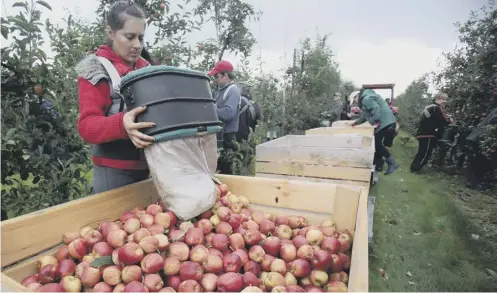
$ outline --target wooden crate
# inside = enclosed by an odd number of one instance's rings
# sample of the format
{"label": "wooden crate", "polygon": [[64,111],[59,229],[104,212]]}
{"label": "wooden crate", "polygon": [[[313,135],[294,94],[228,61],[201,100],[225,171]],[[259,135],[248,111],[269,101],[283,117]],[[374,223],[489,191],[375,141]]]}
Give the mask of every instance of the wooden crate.
{"label": "wooden crate", "polygon": [[331,127],[323,127],[310,129],[305,131],[305,135],[325,135],[348,134],[354,134],[363,135],[372,138],[374,137],[374,128],[369,123],[365,123],[354,127],[346,124],[351,122],[350,121],[344,120],[333,122]]}
{"label": "wooden crate", "polygon": [[[122,213],[137,206],[143,207],[158,200],[157,192],[151,179],[135,184],[49,208],[20,217],[1,222],[2,244],[1,256],[2,275],[1,284],[12,291],[22,292],[27,290],[19,283],[27,276],[37,272],[36,261],[41,255],[54,254],[61,241],[63,232],[77,230],[88,225],[96,228],[99,222],[106,220],[117,220]],[[219,179],[228,185],[233,193],[246,196],[250,200],[252,209],[270,212],[275,215],[301,215],[306,217],[311,224],[317,224],[331,217],[339,227],[347,228],[354,233],[351,261],[349,291],[360,292],[368,291],[367,196],[363,189],[359,190],[329,183],[317,183],[249,177],[218,175]]]}
{"label": "wooden crate", "polygon": [[374,148],[373,137],[359,134],[333,134],[329,135],[291,135],[258,145],[256,149],[256,177],[282,178],[286,179],[348,184],[352,185],[369,186],[373,164]]}

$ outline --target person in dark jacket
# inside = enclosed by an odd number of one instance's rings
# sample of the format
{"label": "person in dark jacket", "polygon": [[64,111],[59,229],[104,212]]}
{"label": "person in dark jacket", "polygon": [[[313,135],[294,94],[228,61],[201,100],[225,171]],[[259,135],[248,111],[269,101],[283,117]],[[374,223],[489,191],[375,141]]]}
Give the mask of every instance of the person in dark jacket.
{"label": "person in dark jacket", "polygon": [[229,150],[235,151],[237,150],[236,139],[236,134],[239,128],[239,107],[241,99],[240,89],[236,85],[233,80],[234,78],[234,67],[230,62],[223,60],[217,62],[212,70],[207,75],[214,77],[214,82],[218,87],[215,97],[218,118],[223,122],[223,152],[219,158],[218,163],[218,169],[223,174],[232,174],[232,163],[226,155]]}
{"label": "person in dark jacket", "polygon": [[421,115],[416,137],[419,143],[417,152],[414,159],[411,164],[411,172],[419,172],[429,161],[434,148],[437,144],[438,140],[443,133],[445,127],[449,124],[451,119],[447,116],[443,109],[447,99],[447,94],[441,92],[436,94],[431,104],[425,107]]}
{"label": "person in dark jacket", "polygon": [[395,131],[396,119],[385,100],[372,89],[362,89],[357,93],[354,92],[350,95],[353,102],[357,102],[359,107],[361,110],[361,117],[350,124],[353,126],[361,124],[367,121],[373,126],[375,127],[375,149],[374,162],[375,164],[380,160],[384,158],[388,166],[385,175],[389,175],[397,169],[399,168],[399,164],[395,162],[395,161],[389,150],[383,145],[383,140],[391,131]]}
{"label": "person in dark jacket", "polygon": [[492,126],[497,125],[497,109],[495,109],[466,137],[465,141],[468,151],[468,172],[469,178],[468,187],[480,189],[481,188],[485,188],[485,176],[493,174],[497,164],[497,153],[490,157],[484,155],[483,152],[486,150],[482,150],[480,141],[485,133],[485,128]]}
{"label": "person in dark jacket", "polygon": [[341,95],[338,91],[334,95],[332,104],[331,109],[330,125],[334,122],[337,121],[341,120],[341,116],[344,107]]}
{"label": "person in dark jacket", "polygon": [[236,138],[238,142],[247,141],[251,132],[254,132],[257,125],[258,121],[261,117],[261,109],[259,105],[252,100],[252,98],[249,84],[245,82],[240,82],[236,85],[239,87],[241,94],[241,100],[239,108],[239,128],[237,133]]}

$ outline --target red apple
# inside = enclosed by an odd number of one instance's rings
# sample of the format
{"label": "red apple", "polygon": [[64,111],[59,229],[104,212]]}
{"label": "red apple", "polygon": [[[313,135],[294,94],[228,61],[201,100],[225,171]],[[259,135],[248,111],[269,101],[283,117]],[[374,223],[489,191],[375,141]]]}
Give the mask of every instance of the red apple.
{"label": "red apple", "polygon": [[215,292],[215,291],[217,284],[218,276],[212,273],[208,273],[204,275],[200,281],[201,286],[203,287],[204,291],[209,292]]}
{"label": "red apple", "polygon": [[86,255],[87,251],[86,241],[83,239],[79,238],[70,243],[68,247],[69,254],[72,256],[70,257],[80,260]]}
{"label": "red apple", "polygon": [[42,286],[37,289],[37,292],[64,292],[64,290],[60,284],[56,283],[50,283]]}
{"label": "red apple", "polygon": [[160,234],[152,236],[155,237],[158,241],[157,249],[161,252],[165,251],[168,249],[169,245],[169,240],[167,236],[163,234]]}
{"label": "red apple", "polygon": [[125,212],[121,214],[120,218],[120,222],[123,223],[125,223],[128,219],[133,218],[135,218],[135,214],[131,211],[125,211]]}
{"label": "red apple", "polygon": [[181,282],[178,287],[178,292],[202,292],[202,288],[200,284],[196,281],[194,280],[186,280],[182,282]]}
{"label": "red apple", "polygon": [[323,233],[319,230],[315,229],[312,229],[308,231],[306,235],[306,239],[307,239],[310,245],[320,245],[324,237]]}
{"label": "red apple", "polygon": [[286,274],[287,270],[285,261],[281,259],[276,259],[271,263],[270,270],[273,272],[277,272],[284,276]]}
{"label": "red apple", "polygon": [[144,255],[144,251],[142,249],[138,244],[134,243],[128,243],[119,249],[118,256],[119,260],[122,264],[129,265],[135,264],[139,262],[143,259]]}
{"label": "red apple", "polygon": [[189,256],[190,250],[188,246],[188,245],[183,242],[174,242],[169,245],[168,252],[168,256],[174,256],[176,257],[182,262],[187,260]]}
{"label": "red apple", "polygon": [[64,276],[60,282],[60,286],[64,289],[65,292],[81,292],[82,287],[81,280],[76,277],[68,275],[69,276]]}
{"label": "red apple", "polygon": [[297,255],[297,251],[296,247],[292,244],[285,244],[281,246],[280,251],[280,255],[283,260],[288,263],[296,259]]}
{"label": "red apple", "polygon": [[229,245],[230,249],[234,250],[232,251],[239,249],[243,249],[245,248],[245,244],[244,239],[242,235],[237,233],[234,233],[228,237]]}
{"label": "red apple", "polygon": [[151,215],[154,216],[159,213],[163,212],[163,210],[161,206],[157,204],[152,204],[147,207],[146,212]]}
{"label": "red apple", "polygon": [[134,233],[140,229],[141,228],[141,224],[139,219],[133,217],[129,219],[124,223],[123,227],[126,232],[130,234]]}
{"label": "red apple", "polygon": [[260,264],[262,270],[266,272],[271,272],[270,267],[272,263],[276,258],[273,256],[266,254],[265,253],[263,260]]}
{"label": "red apple", "polygon": [[113,288],[104,282],[98,282],[93,288],[93,292],[113,292]]}
{"label": "red apple", "polygon": [[212,244],[213,248],[217,249],[221,251],[224,251],[228,249],[228,236],[224,234],[215,234],[212,238]]}
{"label": "red apple", "polygon": [[245,243],[250,246],[257,245],[261,242],[262,238],[262,236],[260,232],[256,230],[250,229],[248,229],[243,236]]}
{"label": "red apple", "polygon": [[73,241],[77,239],[81,238],[79,231],[74,231],[76,232],[65,232],[63,235],[63,240],[64,244],[68,245],[69,244]]}
{"label": "red apple", "polygon": [[126,242],[128,234],[123,230],[119,229],[115,229],[115,230],[110,231],[107,237],[107,242],[111,247],[116,248],[122,247]]}
{"label": "red apple", "polygon": [[249,250],[249,255],[250,259],[256,262],[260,263],[264,260],[265,252],[263,248],[259,245],[253,245]]}
{"label": "red apple", "polygon": [[202,264],[203,270],[208,273],[212,273],[216,274],[220,273],[223,269],[223,258],[217,255],[208,254]]}
{"label": "red apple", "polygon": [[[341,260],[343,264],[343,269],[348,271],[350,268],[350,264],[351,260],[349,255],[339,252],[338,255]],[[346,283],[345,281],[344,283]]]}
{"label": "red apple", "polygon": [[132,234],[134,235],[133,239],[135,243],[139,243],[141,240],[142,239],[147,236],[151,236],[151,234],[149,230],[145,228],[141,228],[134,233]]}
{"label": "red apple", "polygon": [[291,239],[292,235],[292,231],[290,227],[286,225],[280,225],[275,228],[275,236],[281,239]]}
{"label": "red apple", "polygon": [[164,283],[162,280],[161,276],[158,274],[146,274],[144,278],[144,284],[150,292],[157,292],[163,288],[164,287]]}
{"label": "red apple", "polygon": [[243,277],[237,273],[229,272],[222,275],[218,278],[217,285],[217,291],[220,292],[239,292],[242,290],[243,286]]}
{"label": "red apple", "polygon": [[340,281],[332,281],[326,284],[326,288],[328,292],[347,292],[348,290],[347,285]]}
{"label": "red apple", "polygon": [[204,240],[204,232],[202,228],[197,228],[193,227],[187,230],[185,237],[185,243],[191,246],[202,244],[203,244]]}
{"label": "red apple", "polygon": [[227,222],[229,219],[232,213],[230,209],[226,207],[222,206],[217,209],[216,214],[221,221]]}
{"label": "red apple", "polygon": [[240,270],[242,265],[240,256],[234,253],[231,253],[223,257],[223,267],[225,272],[233,272],[238,273]]}
{"label": "red apple", "polygon": [[342,271],[344,268],[344,264],[341,258],[336,254],[332,254],[331,256],[332,260],[331,267],[331,271],[336,273]]}
{"label": "red apple", "polygon": [[40,282],[42,284],[48,284],[54,282],[56,278],[56,266],[52,264],[47,264],[40,269],[38,275],[38,282]]}
{"label": "red apple", "polygon": [[233,253],[238,255],[240,257],[241,261],[241,266],[244,266],[246,262],[250,261],[249,260],[249,257],[247,251],[244,249],[236,249]]}
{"label": "red apple", "polygon": [[255,230],[259,230],[259,224],[258,224],[253,220],[249,220],[247,221],[242,224],[243,228],[245,228],[247,230],[251,229]]}
{"label": "red apple", "polygon": [[256,287],[260,286],[260,281],[255,274],[254,274],[250,272],[245,272],[243,275],[243,279],[244,287],[250,286],[254,286]]}
{"label": "red apple", "polygon": [[325,250],[321,250],[316,252],[315,252],[311,263],[314,270],[319,270],[326,271],[331,267],[332,263],[332,255],[326,251]]}
{"label": "red apple", "polygon": [[38,270],[47,265],[50,264],[54,265],[54,267],[58,265],[59,261],[55,256],[49,255],[48,255],[40,257],[37,261],[37,264]]}
{"label": "red apple", "polygon": [[141,247],[145,254],[156,252],[157,252],[158,248],[159,241],[156,237],[152,236],[146,236],[140,240],[139,245]]}
{"label": "red apple", "polygon": [[308,276],[311,270],[311,266],[309,262],[305,260],[301,259],[296,259],[288,264],[288,272],[289,272],[293,275],[298,278],[302,278]]}
{"label": "red apple", "polygon": [[190,280],[194,280],[198,282],[200,281],[203,276],[203,270],[200,264],[195,262],[189,261],[185,261],[187,262],[182,263],[180,269],[179,274],[181,281]]}
{"label": "red apple", "polygon": [[125,292],[148,292],[148,290],[145,286],[145,285],[138,281],[132,281],[125,286]]}
{"label": "red apple", "polygon": [[164,274],[167,276],[172,276],[178,274],[180,269],[181,263],[179,259],[177,257],[173,256],[169,256],[165,258],[164,263]]}
{"label": "red apple", "polygon": [[260,232],[266,235],[269,235],[274,233],[275,229],[275,223],[269,220],[265,219],[263,219],[259,224],[260,228]]}
{"label": "red apple", "polygon": [[249,260],[244,266],[244,272],[250,272],[257,276],[261,273],[261,269],[260,264],[252,260]]}
{"label": "red apple", "polygon": [[59,262],[59,263],[56,268],[56,276],[58,279],[62,279],[63,277],[72,275],[75,273],[76,267],[76,263],[71,259],[64,259]]}
{"label": "red apple", "polygon": [[86,287],[93,287],[99,282],[102,275],[100,270],[97,268],[92,267],[88,267],[83,271],[81,279],[81,284]]}
{"label": "red apple", "polygon": [[336,254],[339,252],[340,248],[340,243],[336,238],[332,237],[324,237],[320,245],[321,249],[325,250],[331,254]]}
{"label": "red apple", "polygon": [[81,279],[83,271],[88,267],[89,267],[89,263],[85,262],[80,262],[76,267],[75,272],[75,276],[80,279]]}
{"label": "red apple", "polygon": [[92,250],[92,254],[95,259],[105,256],[111,256],[113,251],[113,248],[106,242],[99,242],[94,245]]}
{"label": "red apple", "polygon": [[278,238],[274,236],[270,236],[265,239],[262,246],[264,249],[264,250],[266,253],[276,257],[279,254],[281,246],[281,240]]}
{"label": "red apple", "polygon": [[329,276],[328,275],[325,271],[317,270],[312,270],[309,279],[310,277],[310,280],[313,285],[321,287],[327,284]]}
{"label": "red apple", "polygon": [[272,290],[274,287],[279,286],[285,286],[285,279],[280,273],[274,272],[269,272],[264,280],[264,284],[267,288]]}
{"label": "red apple", "polygon": [[109,266],[104,269],[102,275],[104,282],[109,285],[114,286],[115,286],[122,282],[122,273],[119,267],[117,266]]}
{"label": "red apple", "polygon": [[170,276],[167,278],[165,286],[171,287],[172,288],[177,291],[179,286],[181,283],[182,282],[179,276],[177,275],[173,275],[175,276]]}
{"label": "red apple", "polygon": [[68,245],[63,245],[58,248],[56,253],[55,256],[59,262],[60,261],[63,259],[66,259],[71,258],[71,257],[68,250]]}
{"label": "red apple", "polygon": [[142,271],[140,267],[136,265],[130,265],[124,267],[121,274],[121,277],[124,284],[127,284],[134,281],[142,281]]}
{"label": "red apple", "polygon": [[223,235],[229,236],[233,233],[233,229],[229,223],[222,221],[216,226],[216,233],[221,234],[225,234]]}
{"label": "red apple", "polygon": [[314,253],[314,250],[311,245],[305,244],[306,245],[302,245],[297,251],[297,258],[304,259],[308,261],[312,261]]}
{"label": "red apple", "polygon": [[164,260],[160,254],[156,253],[152,253],[145,255],[143,259],[141,261],[141,267],[143,272],[148,274],[149,273],[156,273],[163,269],[164,265]]}
{"label": "red apple", "polygon": [[239,214],[232,214],[228,220],[228,222],[231,226],[233,230],[237,230],[240,226],[241,228],[242,218]]}
{"label": "red apple", "polygon": [[212,232],[213,228],[212,222],[208,219],[201,219],[196,223],[196,227],[201,228],[203,231],[204,235],[208,234]]}

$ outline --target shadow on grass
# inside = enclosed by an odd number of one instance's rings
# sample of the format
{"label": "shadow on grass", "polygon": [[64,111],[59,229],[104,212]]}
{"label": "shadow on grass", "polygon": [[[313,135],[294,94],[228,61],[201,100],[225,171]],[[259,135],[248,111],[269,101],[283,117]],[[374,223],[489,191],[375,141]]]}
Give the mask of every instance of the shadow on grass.
{"label": "shadow on grass", "polygon": [[[370,258],[370,291],[497,291],[497,280],[491,273],[497,270],[497,244],[495,216],[497,201],[489,195],[466,189],[461,183],[447,176],[430,172],[422,175],[416,175],[409,172],[409,166],[418,143],[414,140],[409,142],[404,146],[397,142],[392,151],[402,167],[390,176],[382,176],[378,185],[372,188],[371,193],[376,196],[373,243]],[[461,194],[469,195],[465,200],[461,200]],[[380,274],[380,269],[384,271],[384,275]]]}

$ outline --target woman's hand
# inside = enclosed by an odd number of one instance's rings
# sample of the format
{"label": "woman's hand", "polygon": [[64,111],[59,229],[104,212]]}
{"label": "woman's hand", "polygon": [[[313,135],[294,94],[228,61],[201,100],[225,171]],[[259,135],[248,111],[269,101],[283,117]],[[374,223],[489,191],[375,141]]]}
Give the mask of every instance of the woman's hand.
{"label": "woman's hand", "polygon": [[154,140],[154,138],[150,136],[144,134],[139,131],[139,129],[153,127],[157,124],[150,122],[141,122],[135,123],[137,115],[145,111],[146,107],[138,107],[125,113],[123,117],[123,122],[124,128],[128,136],[137,148],[144,148],[150,146]]}

